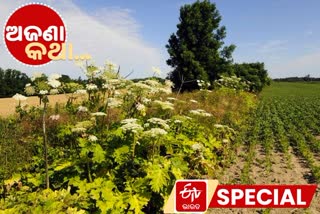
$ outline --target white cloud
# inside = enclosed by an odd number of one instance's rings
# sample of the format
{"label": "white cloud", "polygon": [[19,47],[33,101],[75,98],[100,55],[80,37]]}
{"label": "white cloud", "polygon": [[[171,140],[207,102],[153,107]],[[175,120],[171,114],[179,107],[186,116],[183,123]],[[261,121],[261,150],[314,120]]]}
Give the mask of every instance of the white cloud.
{"label": "white cloud", "polygon": [[[51,0],[41,1],[47,3],[58,11],[62,16],[67,26],[68,42],[72,42],[74,49],[74,54],[89,53],[98,65],[102,65],[105,60],[108,59],[121,66],[121,72],[123,76],[134,70],[134,72],[130,77],[143,77],[152,75],[151,66],[157,66],[166,68],[161,49],[158,49],[145,42],[139,32],[141,26],[132,16],[132,11],[121,8],[103,8],[88,14],[82,10],[72,0],[66,1],[61,0],[53,1]],[[64,61],[54,62],[39,68],[33,68],[25,66],[19,63],[10,56],[3,45],[0,45],[0,56],[1,62],[0,66],[4,68],[15,68],[30,74],[34,71],[42,71],[46,73],[52,73],[57,72],[69,75],[75,77],[82,75],[81,71],[70,61]],[[24,3],[29,3],[23,0],[18,2],[10,1],[2,1],[0,8],[0,19],[5,20],[14,9]],[[0,27],[2,28],[5,23],[3,22]]]}
{"label": "white cloud", "polygon": [[129,9],[125,9],[116,7],[104,7],[106,8],[101,8],[91,13],[92,16],[103,24],[124,35],[130,36],[133,40],[135,37],[138,41],[140,36],[139,32],[141,27],[141,25],[132,17],[133,11]]}
{"label": "white cloud", "polygon": [[309,74],[313,77],[320,77],[320,52],[315,52],[313,53],[304,55],[294,58],[291,59],[283,63],[275,64],[270,65],[271,75],[275,77],[302,76],[304,76]]}
{"label": "white cloud", "polygon": [[[304,76],[309,74],[314,77],[320,77],[320,52],[319,45],[313,42],[309,48],[304,47],[304,49],[300,49],[296,44],[294,45],[287,40],[268,40],[270,41],[260,42],[244,43],[239,46],[239,50],[235,54],[235,58],[237,62],[253,62],[257,61],[264,62],[270,76],[274,78],[280,77],[299,76]],[[306,53],[307,48],[309,53]]]}

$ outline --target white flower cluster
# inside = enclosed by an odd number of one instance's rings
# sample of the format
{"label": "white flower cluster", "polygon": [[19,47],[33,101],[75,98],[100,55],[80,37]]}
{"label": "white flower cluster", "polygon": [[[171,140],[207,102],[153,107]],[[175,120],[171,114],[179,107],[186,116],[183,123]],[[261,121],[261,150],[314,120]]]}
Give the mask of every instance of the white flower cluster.
{"label": "white flower cluster", "polygon": [[105,78],[106,83],[103,83],[102,88],[107,90],[109,91],[113,91],[122,87],[126,84],[126,80],[122,79],[113,79]]}
{"label": "white flower cluster", "polygon": [[29,83],[27,84],[26,85],[24,90],[27,95],[30,96],[34,95],[36,92],[35,88]]}
{"label": "white flower cluster", "polygon": [[167,130],[171,128],[170,127],[167,123],[168,122],[164,120],[159,118],[151,118],[147,120],[148,122],[153,124],[158,125]]}
{"label": "white flower cluster", "polygon": [[93,135],[89,135],[88,138],[89,141],[91,142],[95,142],[99,139],[97,137]]}
{"label": "white flower cluster", "polygon": [[174,83],[172,81],[168,80],[165,81],[165,86],[169,88],[174,88]]}
{"label": "white flower cluster", "polygon": [[168,132],[163,129],[159,128],[152,128],[149,130],[144,132],[144,135],[149,136],[154,138],[157,137],[164,135],[168,134],[166,133]]}
{"label": "white flower cluster", "polygon": [[34,72],[31,78],[32,81],[34,81],[38,78],[40,78],[44,75],[43,74],[42,72]]}
{"label": "white flower cluster", "polygon": [[223,139],[222,142],[225,143],[229,143],[231,141],[227,139]]}
{"label": "white flower cluster", "polygon": [[82,95],[88,94],[87,93],[87,91],[83,89],[80,89],[76,90],[75,94]]}
{"label": "white flower cluster", "polygon": [[129,89],[133,87],[138,88],[136,89],[150,91],[152,90],[152,87],[142,82],[138,82],[133,84],[129,87]]}
{"label": "white flower cluster", "polygon": [[199,88],[203,89],[201,88],[207,88],[211,86],[211,84],[210,83],[203,80],[197,80],[197,86],[198,84]]}
{"label": "white flower cluster", "polygon": [[165,82],[165,84],[161,84],[161,83],[153,79],[149,79],[147,80],[141,81],[128,85],[127,90],[129,91],[133,89],[133,91],[139,91],[140,93],[143,92],[153,95],[160,93],[171,94],[172,92],[172,82],[168,81]]}
{"label": "white flower cluster", "polygon": [[163,93],[166,94],[172,94],[172,89],[173,83],[171,81],[167,80],[166,80],[164,85],[163,85],[158,82],[154,80],[148,80],[144,81],[144,82],[152,87],[152,89],[150,91],[151,94]]}
{"label": "white flower cluster", "polygon": [[135,123],[137,123],[138,119],[132,118],[127,118],[129,119],[125,119],[121,121],[121,124]]}
{"label": "white flower cluster", "polygon": [[23,101],[27,100],[27,97],[24,96],[18,93],[16,93],[12,98],[18,101]]}
{"label": "white flower cluster", "polygon": [[145,97],[144,96],[141,100],[142,103],[147,105],[151,103],[153,101],[150,99]]}
{"label": "white flower cluster", "polygon": [[173,97],[167,97],[167,100],[170,101],[176,101],[177,99]]}
{"label": "white flower cluster", "polygon": [[59,90],[55,88],[54,88],[52,89],[51,89],[49,93],[51,94],[49,95],[54,95],[59,94]]}
{"label": "white flower cluster", "polygon": [[138,120],[133,118],[129,118],[129,119],[122,120],[121,123],[121,124],[125,124],[121,126],[121,129],[125,132],[130,132],[135,133],[135,134],[140,132],[143,131],[143,127],[139,124],[137,122]]}
{"label": "white flower cluster", "polygon": [[48,79],[49,81],[52,80],[57,80],[63,76],[61,74],[53,73],[55,74],[51,74]]}
{"label": "white flower cluster", "polygon": [[209,117],[214,116],[210,113],[208,113],[204,110],[200,109],[195,109],[197,110],[190,110],[189,112],[194,115],[206,117]]}
{"label": "white flower cluster", "polygon": [[221,76],[221,78],[215,81],[215,85],[219,87],[223,87],[230,88],[236,90],[249,90],[251,84],[252,83],[248,81],[244,81],[240,78],[236,76],[227,77],[225,76]]}
{"label": "white flower cluster", "polygon": [[161,87],[161,85],[158,81],[150,79],[146,80],[141,82],[143,83],[153,87]]}
{"label": "white flower cluster", "polygon": [[214,127],[218,129],[223,129],[231,131],[231,132],[235,132],[235,130],[226,125],[219,124],[215,124]]}
{"label": "white flower cluster", "polygon": [[173,121],[175,122],[174,123],[178,124],[182,124],[183,122],[181,120],[177,119]]}
{"label": "white flower cluster", "polygon": [[116,86],[120,84],[121,84],[122,81],[119,79],[110,79],[106,82],[114,86]]}
{"label": "white flower cluster", "polygon": [[97,85],[90,83],[86,85],[86,89],[89,91],[93,91],[98,90],[98,89]]}
{"label": "white flower cluster", "polygon": [[116,108],[121,106],[123,102],[121,102],[123,101],[117,98],[109,98],[107,99],[108,105],[107,103],[108,107],[112,108]]}
{"label": "white flower cluster", "polygon": [[[25,85],[25,93],[30,96],[35,94],[42,95],[52,94],[51,95],[59,94],[59,92],[60,92],[58,88],[62,85],[60,81],[58,79],[62,77],[60,74],[52,74],[48,77],[48,81],[46,82],[47,86],[46,88],[49,88],[50,85],[51,89],[39,89],[38,93],[36,90],[38,88],[33,86],[29,83]],[[31,80],[34,82],[37,78],[41,78],[46,76],[44,74],[39,72],[35,72],[31,78]],[[39,87],[38,83],[35,83],[35,85]]]}
{"label": "white flower cluster", "polygon": [[60,115],[58,114],[56,115],[52,115],[48,118],[51,120],[56,121],[60,119]]}
{"label": "white flower cluster", "polygon": [[53,88],[55,89],[61,86],[61,82],[57,80],[62,77],[60,74],[51,74],[48,79],[48,83],[47,81],[48,85],[49,85]]}
{"label": "white flower cluster", "polygon": [[172,93],[172,89],[170,88],[159,88],[158,91],[159,92],[167,94],[171,94]]}
{"label": "white flower cluster", "polygon": [[88,120],[86,121],[79,122],[74,126],[76,127],[72,128],[72,132],[78,133],[82,133],[87,132],[85,131],[93,126],[93,122]]}
{"label": "white flower cluster", "polygon": [[45,95],[49,93],[48,90],[40,90],[39,93],[41,95]]}
{"label": "white flower cluster", "polygon": [[145,113],[146,109],[145,105],[141,104],[142,103],[137,103],[136,106],[135,106],[138,111],[142,113]]}
{"label": "white flower cluster", "polygon": [[196,143],[192,145],[192,149],[195,151],[199,151],[203,149],[203,145],[199,143]]}
{"label": "white flower cluster", "polygon": [[97,112],[93,113],[90,115],[98,117],[101,116],[106,116],[106,113],[102,112]]}
{"label": "white flower cluster", "polygon": [[79,106],[78,108],[78,112],[88,112],[88,108],[83,106]]}
{"label": "white flower cluster", "polygon": [[77,133],[82,133],[86,131],[86,128],[80,127],[75,127],[74,129],[73,127],[71,131]]}
{"label": "white flower cluster", "polygon": [[115,90],[115,87],[112,85],[107,83],[103,83],[102,88],[110,91]]}
{"label": "white flower cluster", "polygon": [[54,88],[57,88],[61,86],[61,83],[57,80],[50,80],[48,81],[48,85],[49,85]]}
{"label": "white flower cluster", "polygon": [[174,110],[174,104],[171,103],[167,101],[164,102],[159,100],[155,100],[154,103],[160,106],[162,110]]}

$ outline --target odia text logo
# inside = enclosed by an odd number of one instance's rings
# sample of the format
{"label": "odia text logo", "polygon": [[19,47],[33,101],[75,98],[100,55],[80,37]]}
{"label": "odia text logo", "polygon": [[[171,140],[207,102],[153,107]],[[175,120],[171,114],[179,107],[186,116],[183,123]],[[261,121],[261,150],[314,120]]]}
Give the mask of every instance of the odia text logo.
{"label": "odia text logo", "polygon": [[89,59],[90,55],[73,56],[72,49],[72,44],[66,44],[67,34],[65,25],[62,19],[58,13],[50,7],[40,3],[31,3],[23,6],[14,11],[7,21],[4,27],[4,42],[10,54],[19,61],[27,65],[32,65],[34,66],[43,65],[53,60],[63,60],[68,59],[70,60]]}

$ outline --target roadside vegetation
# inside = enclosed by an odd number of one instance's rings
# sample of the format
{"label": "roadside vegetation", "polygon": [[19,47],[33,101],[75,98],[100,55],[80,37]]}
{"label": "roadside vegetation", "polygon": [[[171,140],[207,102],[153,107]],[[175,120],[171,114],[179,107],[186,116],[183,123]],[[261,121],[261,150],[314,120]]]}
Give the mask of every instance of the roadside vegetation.
{"label": "roadside vegetation", "polygon": [[[35,212],[42,213],[82,213],[87,212],[91,213],[102,212],[121,213],[128,212],[139,213],[143,212],[156,213],[161,211],[165,201],[170,193],[176,179],[189,178],[216,178],[218,170],[228,165],[234,156],[237,143],[241,143],[238,133],[243,129],[243,123],[256,106],[256,96],[239,89],[235,90],[222,86],[215,91],[207,90],[181,94],[172,94],[172,83],[168,80],[162,83],[152,78],[142,81],[134,82],[120,78],[113,66],[106,66],[104,70],[84,68],[90,82],[85,89],[73,89],[74,97],[65,104],[58,104],[54,107],[49,107],[47,97],[50,91],[57,90],[64,86],[57,80],[61,75],[52,75],[46,80],[39,74],[32,78],[33,82],[26,86],[25,90],[39,97],[42,103],[40,107],[26,106],[27,98],[22,95],[15,95],[15,99],[20,101],[17,107],[17,116],[0,120],[0,133],[2,137],[0,141],[1,161],[2,200],[0,200],[0,209],[7,213]],[[93,83],[101,82],[101,87]],[[237,84],[233,80],[230,84]]]}

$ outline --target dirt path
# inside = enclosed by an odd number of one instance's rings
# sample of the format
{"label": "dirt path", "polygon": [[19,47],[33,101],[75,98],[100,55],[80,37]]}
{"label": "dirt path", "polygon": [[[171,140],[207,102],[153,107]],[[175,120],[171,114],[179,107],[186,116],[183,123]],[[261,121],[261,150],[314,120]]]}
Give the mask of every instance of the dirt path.
{"label": "dirt path", "polygon": [[[272,165],[269,173],[266,169],[265,162],[266,157],[263,149],[261,145],[258,145],[256,149],[256,156],[250,168],[250,179],[254,181],[257,184],[306,184],[314,182],[311,178],[311,171],[307,168],[304,160],[294,155],[291,148],[289,156],[289,163],[284,154],[275,150],[271,158]],[[258,209],[213,209],[206,212],[212,214],[243,213],[260,213],[283,214],[290,213],[301,214],[305,213],[316,214],[320,213],[320,194],[318,188],[318,191],[313,199],[311,206],[307,209],[272,209],[268,210]],[[246,153],[243,147],[242,150],[237,158],[234,165],[225,170],[225,174],[219,178],[219,182],[228,184],[237,183],[241,180],[241,172],[245,163],[245,158]]]}

